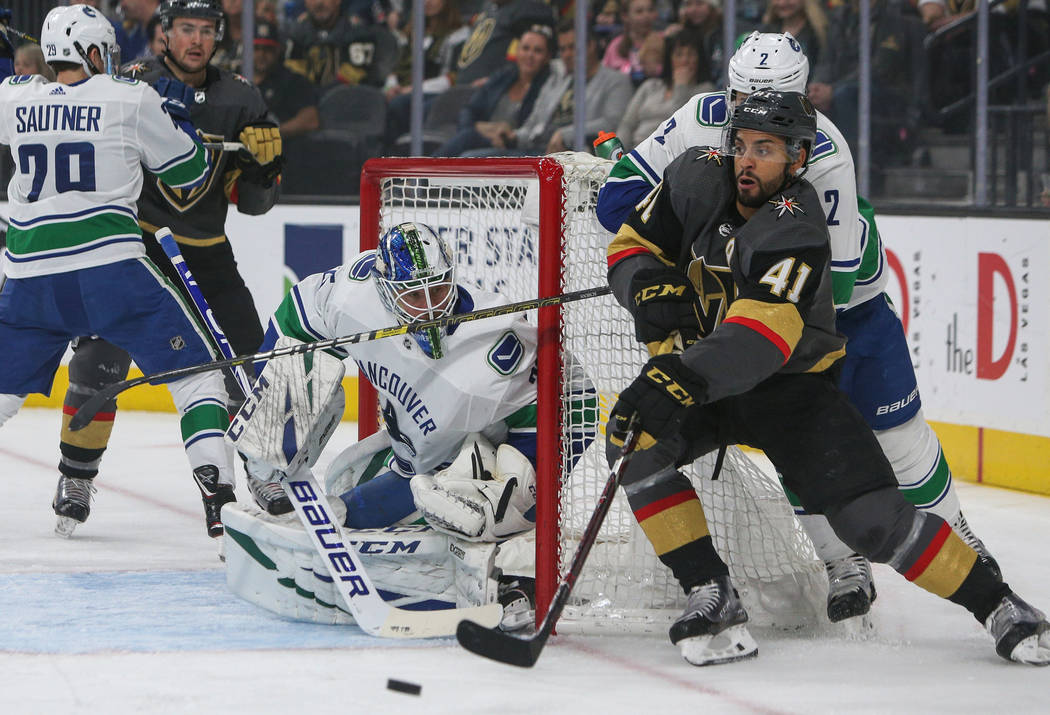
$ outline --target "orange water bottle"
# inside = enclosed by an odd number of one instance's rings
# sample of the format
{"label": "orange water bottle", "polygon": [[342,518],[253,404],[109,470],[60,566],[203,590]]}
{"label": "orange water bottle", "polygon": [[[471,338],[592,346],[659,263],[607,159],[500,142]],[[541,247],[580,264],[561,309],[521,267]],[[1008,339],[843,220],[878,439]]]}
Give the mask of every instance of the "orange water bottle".
{"label": "orange water bottle", "polygon": [[624,155],[624,147],[621,141],[614,132],[609,132],[601,131],[593,143],[595,154],[600,157],[617,161]]}

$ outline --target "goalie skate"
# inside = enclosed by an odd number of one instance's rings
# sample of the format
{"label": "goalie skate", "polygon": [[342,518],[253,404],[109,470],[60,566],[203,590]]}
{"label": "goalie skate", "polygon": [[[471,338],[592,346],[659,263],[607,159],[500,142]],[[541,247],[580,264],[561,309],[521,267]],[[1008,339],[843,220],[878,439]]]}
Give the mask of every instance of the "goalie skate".
{"label": "goalie skate", "polygon": [[[858,617],[866,617],[877,595],[873,581],[870,564],[864,557],[855,553],[843,558],[825,562],[828,579],[828,590],[827,613],[830,622],[835,623]],[[870,620],[864,618],[861,631],[870,628]]]}
{"label": "goalie skate", "polygon": [[997,607],[986,619],[985,627],[995,640],[997,653],[1005,659],[1021,663],[1043,666],[1050,665],[1050,624],[1043,613],[1030,605],[1015,594],[1011,593],[1002,599]]}
{"label": "goalie skate", "polygon": [[257,505],[263,510],[272,515],[277,516],[291,513],[294,509],[281,484],[275,481],[263,481],[249,475],[246,479],[249,491]]}
{"label": "goalie skate", "polygon": [[498,595],[498,600],[503,608],[503,614],[499,628],[506,632],[516,632],[521,631],[535,624],[536,617],[535,610],[535,578],[521,576],[503,576],[499,578]]}
{"label": "goalie skate", "polygon": [[57,518],[55,533],[66,538],[70,537],[78,524],[84,523],[90,514],[90,507],[91,495],[96,491],[91,479],[72,478],[62,475],[59,479],[52,505]]}
{"label": "goalie skate", "polygon": [[757,655],[758,647],[746,626],[748,616],[728,576],[722,576],[701,584],[690,591],[685,611],[672,625],[669,633],[672,643],[679,645],[683,658],[692,665],[700,666],[732,662]]}

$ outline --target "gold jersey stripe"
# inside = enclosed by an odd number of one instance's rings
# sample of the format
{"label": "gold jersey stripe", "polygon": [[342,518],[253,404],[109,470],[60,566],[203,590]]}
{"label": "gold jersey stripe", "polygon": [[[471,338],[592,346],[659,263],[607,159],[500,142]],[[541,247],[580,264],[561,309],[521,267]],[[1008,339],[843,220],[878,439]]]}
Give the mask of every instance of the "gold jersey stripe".
{"label": "gold jersey stripe", "polygon": [[607,249],[607,256],[611,257],[617,254],[631,249],[644,248],[660,261],[669,266],[674,266],[674,261],[666,258],[662,249],[655,244],[641,236],[631,225],[624,224],[619,230]]}
{"label": "gold jersey stripe", "polygon": [[801,337],[804,323],[796,307],[790,303],[769,303],[752,299],[745,299],[741,298],[731,303],[725,319],[736,317],[747,318],[759,322],[772,332],[779,336],[789,348],[789,353],[793,352]]}
{"label": "gold jersey stripe", "polygon": [[[212,246],[226,241],[227,237],[223,235],[207,238],[190,238],[173,232],[173,237],[177,243],[199,247],[203,247]],[[140,220],[139,225],[142,229],[154,234],[161,228],[144,221]]]}

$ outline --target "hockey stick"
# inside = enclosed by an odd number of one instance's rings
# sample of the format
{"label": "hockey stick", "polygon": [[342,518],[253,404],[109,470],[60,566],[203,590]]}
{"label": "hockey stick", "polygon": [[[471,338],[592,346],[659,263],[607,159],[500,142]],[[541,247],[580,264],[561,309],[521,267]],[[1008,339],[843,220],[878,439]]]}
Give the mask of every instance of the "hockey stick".
{"label": "hockey stick", "polygon": [[[227,359],[236,357],[221,327],[217,322],[207,302],[183,257],[171,231],[168,227],[161,227],[155,234],[156,239],[172,263],[195,305],[201,317],[209,329],[222,356]],[[244,396],[250,395],[251,383],[242,365],[236,365],[231,368],[235,378]]]}
{"label": "hockey stick", "polygon": [[203,147],[206,149],[216,149],[228,152],[235,152],[247,149],[244,144],[240,142],[232,142],[222,141],[220,142],[202,142]]}
{"label": "hockey stick", "polygon": [[4,23],[0,23],[4,32],[10,33],[21,39],[38,45],[40,44],[39,39],[35,37]]}
{"label": "hockey stick", "polygon": [[[436,611],[407,611],[388,605],[375,589],[358,555],[345,535],[337,518],[330,517],[327,499],[307,466],[301,466],[290,476],[280,472],[282,484],[317,552],[324,563],[345,607],[360,627],[369,635],[385,637],[420,638],[452,635],[463,616],[477,618],[496,627],[502,618],[502,607],[497,603],[471,608]],[[228,358],[233,357],[232,350],[175,242],[170,229],[163,227],[156,234],[158,241],[178,271],[181,279],[223,354]],[[246,397],[251,394],[247,373],[237,364],[232,368]]]}
{"label": "hockey stick", "polygon": [[253,354],[145,375],[115,383],[93,394],[72,417],[69,424],[70,431],[77,431],[88,425],[101,407],[125,390],[150,382],[165,381],[199,373],[253,362],[266,361],[274,358],[326,349],[416,332],[434,327],[439,328],[482,319],[547,307],[609,294],[611,290],[607,285],[565,293],[545,298],[532,299],[464,313],[443,316],[435,319],[390,327]]}
{"label": "hockey stick", "polygon": [[635,416],[630,423],[620,455],[611,468],[609,477],[599,497],[594,511],[584,531],[569,568],[559,584],[549,609],[536,633],[524,638],[493,629],[469,620],[462,621],[456,631],[457,640],[467,650],[490,659],[521,667],[532,667],[538,659],[567,602],[572,589],[582,570],[587,557],[610,508],[630,457],[634,450],[641,431]]}

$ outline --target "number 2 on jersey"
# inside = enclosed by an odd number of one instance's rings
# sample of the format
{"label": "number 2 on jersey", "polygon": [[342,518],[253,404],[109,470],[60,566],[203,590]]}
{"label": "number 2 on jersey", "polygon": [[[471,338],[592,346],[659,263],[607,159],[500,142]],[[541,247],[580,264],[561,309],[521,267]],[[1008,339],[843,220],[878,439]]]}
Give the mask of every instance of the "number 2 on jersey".
{"label": "number 2 on jersey", "polygon": [[[54,166],[55,186],[58,193],[73,191],[96,191],[94,146],[89,142],[69,142],[59,144],[55,147]],[[19,170],[23,175],[32,176],[31,190],[26,198],[30,203],[38,200],[48,172],[48,148],[45,144],[22,144],[18,149]],[[76,177],[74,180],[73,163],[75,159],[77,163]]]}

